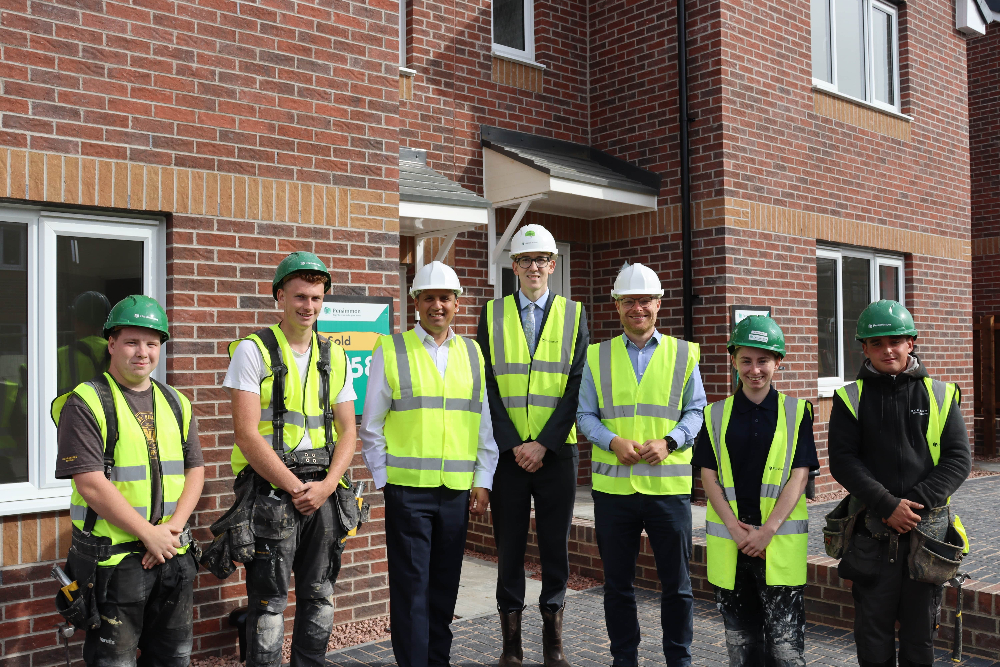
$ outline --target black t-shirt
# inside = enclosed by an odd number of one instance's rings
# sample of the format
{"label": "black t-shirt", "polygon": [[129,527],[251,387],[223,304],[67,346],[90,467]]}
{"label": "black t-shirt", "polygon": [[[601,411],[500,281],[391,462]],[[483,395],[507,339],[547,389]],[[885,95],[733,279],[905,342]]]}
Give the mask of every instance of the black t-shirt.
{"label": "black t-shirt", "polygon": [[[778,413],[778,392],[772,387],[765,399],[758,405],[749,400],[741,389],[736,393],[732,412],[726,435],[726,443],[734,478],[732,485],[735,489],[740,521],[754,525],[761,525],[760,500],[760,491],[764,470],[777,423]],[[798,441],[791,463],[791,469],[806,467],[817,471],[819,467],[813,432],[813,420],[811,406],[806,409],[799,431]],[[718,466],[705,424],[702,426],[693,454],[692,465],[717,471]]]}

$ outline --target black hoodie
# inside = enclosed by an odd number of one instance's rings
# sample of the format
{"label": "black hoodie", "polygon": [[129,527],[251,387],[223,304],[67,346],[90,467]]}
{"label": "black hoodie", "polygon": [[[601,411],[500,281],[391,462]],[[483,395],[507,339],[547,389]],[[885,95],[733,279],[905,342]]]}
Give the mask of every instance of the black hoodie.
{"label": "black hoodie", "polygon": [[926,432],[930,402],[923,378],[930,376],[917,358],[913,355],[906,371],[895,376],[879,373],[866,361],[857,377],[864,380],[857,420],[839,396],[834,397],[829,429],[829,463],[832,476],[880,518],[888,518],[904,498],[920,503],[926,508],[942,506],[968,476],[971,469],[971,455],[966,425],[959,411],[960,395],[957,391],[942,436],[939,464],[934,466],[926,440]]}

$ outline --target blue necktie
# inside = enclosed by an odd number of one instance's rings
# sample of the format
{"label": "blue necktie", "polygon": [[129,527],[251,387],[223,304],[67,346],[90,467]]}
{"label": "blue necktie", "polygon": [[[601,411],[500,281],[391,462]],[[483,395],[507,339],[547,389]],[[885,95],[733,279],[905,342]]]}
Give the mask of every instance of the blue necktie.
{"label": "blue necktie", "polygon": [[535,349],[535,320],[534,313],[536,306],[534,303],[529,303],[527,307],[527,316],[523,321],[523,328],[528,347],[530,352],[533,356]]}

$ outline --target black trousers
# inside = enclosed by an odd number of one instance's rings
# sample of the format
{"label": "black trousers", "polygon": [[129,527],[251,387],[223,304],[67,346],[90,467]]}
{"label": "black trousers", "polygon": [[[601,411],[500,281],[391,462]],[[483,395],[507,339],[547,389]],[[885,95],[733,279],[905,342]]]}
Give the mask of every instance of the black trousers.
{"label": "black trousers", "polygon": [[[281,663],[284,634],[284,616],[291,576],[294,571],[296,603],[291,656],[291,667],[318,667],[324,664],[334,619],[333,590],[341,565],[344,531],[338,520],[335,493],[313,514],[305,516],[296,511],[287,493],[276,489],[271,495],[259,499],[255,505],[255,557],[246,566],[249,613],[247,619],[248,648],[246,667],[278,667]],[[271,529],[279,521],[288,522],[289,528]]]}
{"label": "black trousers", "polygon": [[[142,568],[141,561],[143,554],[128,555],[115,567],[98,567],[96,582],[99,610],[103,620],[99,629],[86,632],[83,656],[88,667],[185,667],[190,663],[193,638],[193,584],[197,569],[193,555],[189,552],[171,559],[148,570]],[[136,649],[143,651],[137,662]]]}
{"label": "black trousers", "polygon": [[490,496],[494,536],[498,551],[497,601],[500,611],[508,613],[525,607],[525,575],[524,564],[531,514],[531,503],[534,498],[536,528],[542,571],[542,587],[538,602],[549,611],[556,611],[563,606],[569,573],[568,542],[574,507],[579,453],[576,444],[565,444],[558,453],[549,451],[544,455],[542,467],[533,473],[528,473],[516,463],[513,450],[505,451],[499,459]]}
{"label": "black trousers", "polygon": [[910,538],[906,534],[899,538],[896,553],[890,554],[890,542],[877,540],[857,531],[851,540],[854,553],[851,561],[856,570],[851,593],[855,602],[855,638],[859,659],[874,663],[883,663],[895,658],[895,625],[898,620],[899,664],[933,665],[933,641],[938,628],[943,590],[943,586],[914,581],[910,578],[907,562]]}
{"label": "black trousers", "polygon": [[384,487],[386,540],[389,582],[391,640],[398,667],[445,667],[449,665],[452,634],[450,627],[458,594],[469,515],[468,511],[469,491],[456,491],[445,487],[419,488],[388,484]]}
{"label": "black trousers", "polygon": [[643,494],[617,495],[594,491],[595,528],[605,575],[604,594],[605,615],[613,663],[617,667],[637,667],[640,634],[634,585],[641,535],[644,530],[653,549],[658,576],[662,585],[661,604],[661,622],[664,655],[668,667],[691,667],[690,647],[693,635],[693,595],[689,572],[689,562],[692,548],[690,495],[647,495]]}
{"label": "black trousers", "polygon": [[739,553],[737,559],[735,584],[733,590],[716,587],[716,602],[724,621],[730,667],[804,667],[804,641],[805,619],[804,586],[767,586],[766,581],[766,564],[764,560]]}

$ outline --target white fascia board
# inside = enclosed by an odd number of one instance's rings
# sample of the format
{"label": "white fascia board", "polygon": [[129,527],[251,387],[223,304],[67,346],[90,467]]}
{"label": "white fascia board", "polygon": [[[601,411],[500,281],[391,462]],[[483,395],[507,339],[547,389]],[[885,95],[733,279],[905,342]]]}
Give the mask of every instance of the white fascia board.
{"label": "white fascia board", "polygon": [[468,207],[401,201],[399,207],[399,216],[409,218],[421,218],[426,221],[431,220],[480,225],[486,225],[488,221],[488,208]]}
{"label": "white fascia board", "polygon": [[550,181],[550,187],[553,192],[559,192],[572,195],[644,207],[652,210],[657,208],[657,199],[655,195],[644,194],[612,188],[552,177]]}

